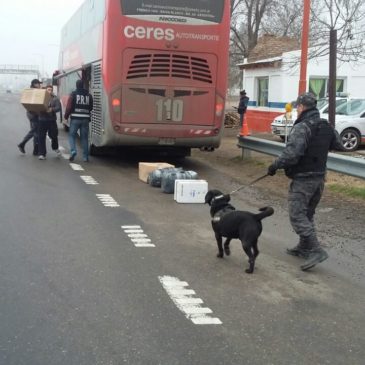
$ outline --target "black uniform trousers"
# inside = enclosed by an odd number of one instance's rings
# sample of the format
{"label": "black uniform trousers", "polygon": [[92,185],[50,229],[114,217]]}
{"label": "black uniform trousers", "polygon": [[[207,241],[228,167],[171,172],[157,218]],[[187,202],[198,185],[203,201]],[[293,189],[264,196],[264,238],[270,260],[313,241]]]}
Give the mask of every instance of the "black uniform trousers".
{"label": "black uniform trousers", "polygon": [[56,120],[40,120],[39,123],[38,136],[39,138],[38,153],[40,155],[46,156],[47,151],[46,148],[46,138],[48,132],[48,135],[51,140],[51,146],[53,150],[58,150],[59,146],[58,141],[58,130]]}

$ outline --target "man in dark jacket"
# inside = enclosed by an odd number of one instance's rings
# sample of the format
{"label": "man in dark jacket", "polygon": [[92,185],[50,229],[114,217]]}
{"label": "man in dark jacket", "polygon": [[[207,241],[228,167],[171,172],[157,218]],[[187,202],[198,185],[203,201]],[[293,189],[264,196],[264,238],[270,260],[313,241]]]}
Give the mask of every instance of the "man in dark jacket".
{"label": "man in dark jacket", "polygon": [[305,271],[328,258],[327,252],[321,248],[317,238],[314,222],[314,213],[323,193],[326,170],[326,164],[329,150],[334,149],[343,150],[338,133],[330,126],[327,120],[320,118],[319,112],[316,107],[317,101],[314,95],[310,93],[304,93],[298,97],[297,102],[298,118],[295,122],[288,139],[287,145],[281,154],[268,168],[268,174],[274,176],[277,169],[284,169],[287,176],[292,179],[289,190],[288,199],[290,221],[293,228],[300,238],[299,243],[293,248],[287,250],[288,254],[301,257],[306,259],[305,263],[300,268]]}
{"label": "man in dark jacket", "polygon": [[[25,146],[28,141],[33,138],[33,155],[38,155],[38,114],[34,112],[27,111],[26,115],[30,123],[30,130],[23,139],[21,143],[18,144],[18,147],[21,153],[25,154]],[[40,88],[41,84],[41,82],[37,79],[33,79],[31,82],[30,88]]]}
{"label": "man in dark jacket", "polygon": [[57,114],[61,109],[61,104],[59,100],[53,93],[53,86],[47,84],[46,91],[51,94],[51,98],[48,107],[48,111],[39,113],[39,160],[46,160],[46,137],[47,133],[51,140],[51,145],[52,149],[56,152],[57,156],[61,156],[61,153],[59,149],[58,138],[57,118]]}
{"label": "man in dark jacket", "polygon": [[246,92],[247,91],[243,90],[241,91],[240,92],[240,97],[239,104],[237,110],[237,111],[240,116],[240,127],[242,127],[245,113],[246,113],[247,108],[249,100],[249,97],[247,97]]}
{"label": "man in dark jacket", "polygon": [[70,155],[70,161],[73,161],[77,153],[76,146],[76,139],[77,131],[80,129],[81,144],[83,152],[83,161],[89,161],[89,144],[88,140],[89,136],[89,132],[90,114],[93,108],[93,100],[92,96],[84,87],[82,79],[76,82],[76,90],[71,93],[67,105],[64,118],[66,120],[71,117],[69,133]]}

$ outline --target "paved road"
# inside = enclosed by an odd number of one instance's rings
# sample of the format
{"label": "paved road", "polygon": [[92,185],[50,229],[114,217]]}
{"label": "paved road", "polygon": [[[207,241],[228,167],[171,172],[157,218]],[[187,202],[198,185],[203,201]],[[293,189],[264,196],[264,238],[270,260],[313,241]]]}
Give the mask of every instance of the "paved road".
{"label": "paved road", "polygon": [[[336,269],[336,263],[330,260],[308,274],[298,271],[299,260],[282,255],[283,248],[295,238],[280,211],[265,221],[256,273],[250,276],[244,273],[247,261],[238,243],[233,245],[231,258],[218,261],[207,207],[203,205],[178,205],[170,196],[139,181],[136,160],[130,157],[106,156],[92,159],[89,164],[74,162],[84,170],[74,170],[67,159],[67,148],[59,159],[50,150],[46,161],[40,161],[30,154],[31,148],[27,145],[27,155],[20,155],[15,146],[27,129],[27,121],[16,95],[0,95],[0,119],[2,130],[0,137],[0,294],[0,365],[87,364],[161,364],[165,365],[222,364],[278,365],[309,364],[364,364],[365,350],[364,287],[342,275]],[[183,167],[197,170],[201,177],[218,186],[225,178],[200,162],[188,158]],[[128,235],[137,225],[149,241],[147,247],[137,247]],[[245,209],[256,211],[260,198],[252,188],[251,200],[239,202]],[[67,147],[67,135],[60,131],[60,145]]]}

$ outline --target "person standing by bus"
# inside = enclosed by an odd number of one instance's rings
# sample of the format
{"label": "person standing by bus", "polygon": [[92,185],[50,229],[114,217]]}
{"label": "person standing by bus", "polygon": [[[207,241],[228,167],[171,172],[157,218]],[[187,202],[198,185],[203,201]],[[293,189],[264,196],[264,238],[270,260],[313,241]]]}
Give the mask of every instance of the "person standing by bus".
{"label": "person standing by bus", "polygon": [[93,100],[92,96],[84,87],[83,80],[77,80],[76,85],[76,90],[73,91],[69,97],[64,117],[65,120],[71,117],[69,133],[70,155],[69,161],[73,161],[77,154],[76,145],[76,136],[79,129],[80,131],[81,144],[83,152],[83,162],[89,162],[89,144],[88,140],[89,136],[89,132],[90,114],[93,108]]}
{"label": "person standing by bus", "polygon": [[[28,119],[30,123],[30,130],[23,139],[22,142],[17,145],[21,153],[25,154],[25,146],[28,141],[33,138],[33,155],[38,155],[38,114],[34,112],[28,111],[26,113]],[[41,82],[37,79],[33,79],[31,82],[30,88],[40,88],[41,86]]]}
{"label": "person standing by bus", "polygon": [[53,93],[53,85],[47,85],[46,90],[51,96],[47,111],[39,113],[39,160],[45,160],[47,151],[46,150],[46,137],[47,133],[51,140],[51,145],[52,149],[56,152],[57,156],[61,155],[59,148],[58,139],[57,116],[56,114],[61,110],[61,104],[58,98]]}
{"label": "person standing by bus", "polygon": [[237,110],[237,111],[240,116],[240,127],[242,127],[245,113],[246,113],[247,107],[248,107],[249,97],[247,97],[246,92],[247,91],[243,90],[241,91],[240,92],[240,97],[239,104]]}

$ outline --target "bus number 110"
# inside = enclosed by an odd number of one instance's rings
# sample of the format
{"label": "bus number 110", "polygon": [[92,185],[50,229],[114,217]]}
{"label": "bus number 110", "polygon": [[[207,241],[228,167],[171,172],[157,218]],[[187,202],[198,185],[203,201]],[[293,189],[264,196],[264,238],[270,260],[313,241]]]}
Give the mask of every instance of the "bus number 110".
{"label": "bus number 110", "polygon": [[184,101],[175,99],[169,98],[167,99],[160,99],[156,102],[157,112],[157,121],[170,120],[174,121],[175,122],[181,122],[183,119],[183,102]]}

